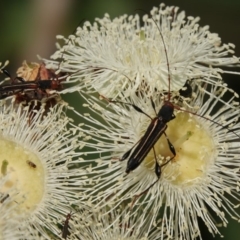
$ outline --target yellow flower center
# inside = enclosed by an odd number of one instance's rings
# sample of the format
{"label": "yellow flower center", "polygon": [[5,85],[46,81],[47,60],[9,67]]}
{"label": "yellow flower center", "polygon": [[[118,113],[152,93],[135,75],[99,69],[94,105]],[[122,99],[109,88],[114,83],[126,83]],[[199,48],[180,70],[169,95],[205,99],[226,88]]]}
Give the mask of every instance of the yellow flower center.
{"label": "yellow flower center", "polygon": [[[5,201],[9,197],[11,200],[9,205],[18,203],[19,207],[17,209],[19,214],[24,213],[29,213],[34,210],[43,197],[44,191],[44,180],[45,172],[41,162],[39,158],[33,153],[11,141],[5,139],[1,137],[0,140],[0,161],[1,171],[0,176],[3,183],[0,187],[0,193],[1,201]],[[12,196],[11,195],[11,189],[18,193]]]}
{"label": "yellow flower center", "polygon": [[[213,157],[214,149],[214,145],[209,133],[203,126],[198,125],[197,118],[201,118],[196,116],[192,117],[188,113],[184,112],[176,113],[176,118],[172,120],[167,124],[168,126],[166,133],[170,141],[174,148],[176,153],[175,158],[169,147],[166,137],[162,135],[155,145],[154,147],[158,161],[160,165],[164,163],[169,159],[173,157],[171,161],[162,167],[162,177],[167,177],[173,184],[178,185],[187,184],[188,186],[195,183],[193,182],[198,179],[204,176],[205,170]],[[147,168],[153,169],[155,164],[155,160],[153,150],[148,154],[144,162]]]}

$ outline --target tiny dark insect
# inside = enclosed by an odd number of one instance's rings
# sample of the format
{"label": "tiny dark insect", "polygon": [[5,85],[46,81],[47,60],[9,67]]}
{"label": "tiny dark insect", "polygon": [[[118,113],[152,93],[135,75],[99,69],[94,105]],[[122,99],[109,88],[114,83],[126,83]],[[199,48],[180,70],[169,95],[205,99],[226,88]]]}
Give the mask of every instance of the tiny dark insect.
{"label": "tiny dark insect", "polygon": [[0,203],[2,203],[11,195],[7,194],[5,196],[0,199]]}
{"label": "tiny dark insect", "polygon": [[68,235],[70,235],[69,228],[69,220],[70,220],[72,216],[71,211],[68,215],[67,213],[66,219],[63,226],[62,233],[62,238],[64,238],[66,240]]}
{"label": "tiny dark insect", "polygon": [[[65,221],[63,222],[62,233],[62,238],[65,238],[63,239],[67,240],[67,238],[70,234],[69,227],[70,229],[69,222],[72,219],[73,215],[81,211],[79,208],[76,212],[76,209],[75,210],[72,208],[70,209],[73,209],[73,211],[71,210],[70,213],[67,214],[66,217]],[[65,195],[64,197],[66,198]],[[74,210],[75,212],[73,212]]]}
{"label": "tiny dark insect", "polygon": [[26,161],[28,165],[32,168],[36,168],[37,167],[36,164],[35,165],[32,161],[28,160]]}
{"label": "tiny dark insect", "polygon": [[70,221],[72,217],[75,213],[72,213],[72,211],[66,215],[66,218],[63,224],[62,233],[62,238],[65,238],[63,239],[67,240],[67,238],[70,234],[69,227],[70,229],[69,225],[69,221]]}

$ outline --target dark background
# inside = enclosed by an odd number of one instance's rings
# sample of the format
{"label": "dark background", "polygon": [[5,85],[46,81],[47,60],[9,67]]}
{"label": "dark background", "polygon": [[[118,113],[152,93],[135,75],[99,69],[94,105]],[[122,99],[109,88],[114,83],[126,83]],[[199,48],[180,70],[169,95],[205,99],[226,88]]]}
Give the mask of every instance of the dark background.
{"label": "dark background", "polygon": [[[135,9],[142,9],[149,12],[153,6],[158,6],[161,2],[157,0],[65,0],[27,0],[23,1],[15,0],[1,0],[0,17],[1,28],[0,29],[0,62],[7,60],[11,60],[8,69],[14,77],[17,68],[20,66],[23,60],[32,61],[37,61],[36,55],[38,54],[43,57],[48,58],[55,50],[56,34],[67,36],[72,33],[80,21],[84,19],[93,22],[95,17],[101,18],[107,12],[113,18],[123,14],[135,14]],[[221,38],[223,43],[234,43],[236,46],[236,56],[240,56],[240,33],[239,29],[240,21],[240,0],[203,0],[199,1],[193,0],[167,0],[164,4],[179,6],[181,11],[185,9],[187,16],[201,17],[200,26],[210,25],[210,32],[218,33]],[[240,239],[240,224],[228,218],[230,222],[227,228],[220,228],[221,233],[224,235],[226,240],[236,240]],[[222,77],[228,83],[231,88],[240,93],[240,75],[233,75],[227,74]],[[213,238],[202,223],[203,239],[223,239],[219,236]],[[81,104],[71,99],[75,103],[75,107],[79,108]],[[234,69],[239,71],[240,69]]]}

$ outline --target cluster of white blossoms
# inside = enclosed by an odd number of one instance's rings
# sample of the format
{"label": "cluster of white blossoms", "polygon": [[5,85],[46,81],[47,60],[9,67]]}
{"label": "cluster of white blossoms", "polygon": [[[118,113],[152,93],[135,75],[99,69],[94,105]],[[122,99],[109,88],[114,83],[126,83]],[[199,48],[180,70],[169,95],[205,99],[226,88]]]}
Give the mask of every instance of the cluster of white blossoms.
{"label": "cluster of white blossoms", "polygon": [[[57,59],[61,59],[60,70],[71,73],[69,81],[78,82],[79,92],[85,101],[82,112],[76,112],[82,122],[79,126],[81,151],[85,154],[79,160],[79,164],[86,165],[87,176],[83,184],[84,193],[82,197],[96,209],[106,207],[105,218],[109,219],[106,231],[116,228],[115,221],[108,215],[117,210],[116,219],[122,219],[127,210],[134,220],[141,218],[141,224],[134,224],[133,220],[127,227],[136,233],[144,229],[144,234],[133,239],[144,237],[148,239],[191,239],[202,238],[199,223],[202,220],[212,235],[221,234],[218,227],[227,225],[229,216],[236,220],[240,219],[236,209],[239,203],[240,153],[239,149],[240,127],[238,120],[240,112],[238,95],[223,82],[222,73],[234,73],[220,67],[239,66],[239,59],[233,55],[234,44],[222,44],[218,35],[210,32],[208,26],[202,27],[198,24],[199,18],[186,17],[184,12],[178,13],[178,7],[165,7],[162,3],[159,8],[153,8],[150,16],[124,16],[111,20],[108,14],[92,24],[87,22],[68,38],[58,37],[64,40],[65,45],[58,50],[47,63],[50,67],[59,66]],[[101,238],[99,232],[99,239],[109,239],[106,237]],[[122,235],[119,239],[128,239]],[[119,208],[126,211],[121,212]]]}
{"label": "cluster of white blossoms", "polygon": [[[40,97],[46,99],[39,104],[34,105],[35,90],[28,89],[25,93],[30,104],[19,98],[17,103],[8,98],[0,101],[0,139],[1,143],[0,160],[1,169],[0,178],[0,239],[38,239],[135,240],[182,239],[187,240],[202,239],[199,221],[203,222],[212,235],[221,234],[220,225],[224,226],[228,225],[228,216],[240,222],[240,216],[236,210],[239,205],[240,153],[239,147],[240,131],[239,116],[240,112],[238,95],[225,84],[221,73],[240,74],[220,68],[239,66],[239,59],[233,55],[234,44],[222,44],[218,35],[210,32],[208,26],[202,27],[198,24],[199,18],[186,17],[184,12],[178,12],[178,7],[166,7],[162,3],[159,8],[153,8],[150,17],[146,15],[141,19],[138,15],[132,16],[125,15],[111,20],[108,14],[92,23],[86,22],[69,38],[60,37],[66,43],[55,52],[51,60],[44,59],[43,72],[54,69],[68,75],[66,82],[74,85],[57,92],[64,93],[79,90],[79,98],[75,102],[84,101],[82,111],[77,111],[61,100],[48,105],[50,93],[38,92]],[[29,66],[26,62],[21,71],[21,77],[31,79],[34,74],[39,72],[39,65]],[[77,126],[66,114],[71,111],[81,123]],[[0,86],[2,98],[13,92],[6,92],[5,88]]]}

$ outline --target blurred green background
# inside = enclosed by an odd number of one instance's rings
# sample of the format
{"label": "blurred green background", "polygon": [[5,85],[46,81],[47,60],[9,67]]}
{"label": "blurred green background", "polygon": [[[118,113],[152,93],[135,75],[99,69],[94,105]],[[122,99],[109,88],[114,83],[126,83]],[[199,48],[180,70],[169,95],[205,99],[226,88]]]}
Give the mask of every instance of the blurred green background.
{"label": "blurred green background", "polygon": [[[0,62],[7,60],[11,60],[8,69],[14,77],[16,69],[20,66],[23,60],[32,61],[37,61],[36,55],[38,54],[43,57],[48,58],[55,50],[56,34],[67,36],[72,33],[80,21],[84,19],[92,22],[96,16],[102,18],[105,12],[109,13],[112,18],[124,14],[135,14],[135,9],[142,9],[149,12],[153,6],[158,6],[161,2],[157,0],[80,0],[27,0],[23,1],[11,0],[1,0],[0,17],[1,26],[0,31]],[[210,31],[218,33],[221,38],[223,43],[234,43],[236,46],[236,55],[240,57],[240,33],[239,29],[240,21],[240,0],[203,0],[199,1],[193,0],[183,0],[179,1],[169,0],[164,4],[179,6],[181,11],[185,9],[187,16],[201,16],[200,26],[209,25]],[[230,222],[227,228],[220,228],[221,233],[224,235],[226,240],[240,240],[240,224],[228,218]],[[231,88],[240,93],[240,76],[236,75],[225,75],[224,80],[228,83]],[[223,239],[218,236],[215,238],[209,234],[203,223],[200,223],[202,227],[203,239]],[[72,100],[78,109],[81,105],[79,102]]]}

